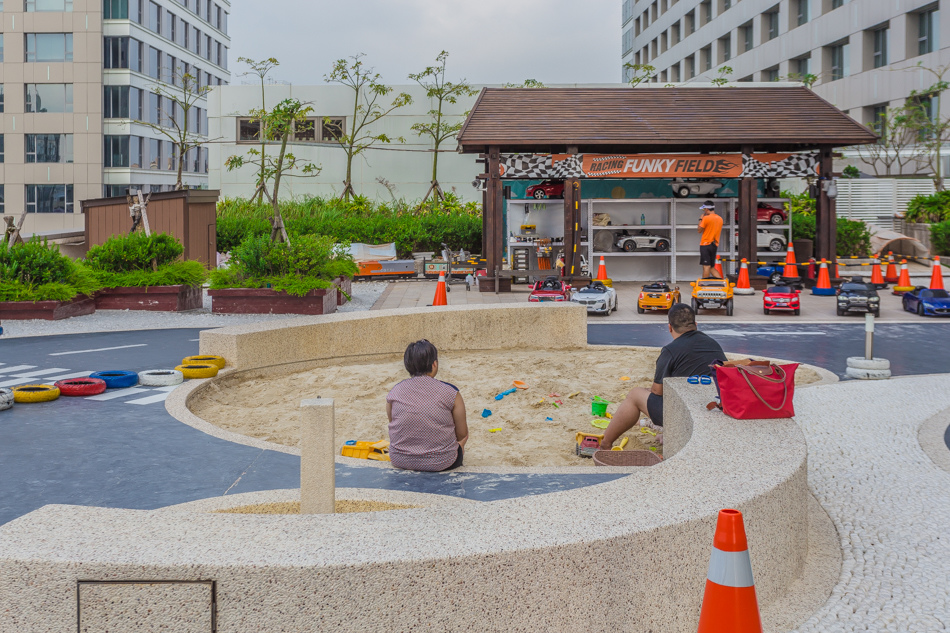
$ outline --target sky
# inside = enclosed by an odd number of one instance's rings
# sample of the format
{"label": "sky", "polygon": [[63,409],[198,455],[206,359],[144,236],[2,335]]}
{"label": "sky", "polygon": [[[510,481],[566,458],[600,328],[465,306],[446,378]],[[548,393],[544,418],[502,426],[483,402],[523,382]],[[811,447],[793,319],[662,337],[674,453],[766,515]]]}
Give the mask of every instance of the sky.
{"label": "sky", "polygon": [[[352,0],[332,3],[325,0],[273,0],[269,3],[240,0],[232,3],[229,27],[232,43],[229,61],[233,84],[241,84],[246,66],[236,61],[240,56],[254,59],[277,58],[281,64],[270,76],[297,85],[321,85],[334,60],[365,52],[364,63],[380,73],[385,84],[396,85],[410,83],[406,76],[432,65],[442,49],[449,53],[447,70],[448,80],[464,79],[473,84],[520,83],[530,77],[547,85],[565,83],[617,83],[621,74],[621,0]],[[262,5],[274,10],[261,10]]]}

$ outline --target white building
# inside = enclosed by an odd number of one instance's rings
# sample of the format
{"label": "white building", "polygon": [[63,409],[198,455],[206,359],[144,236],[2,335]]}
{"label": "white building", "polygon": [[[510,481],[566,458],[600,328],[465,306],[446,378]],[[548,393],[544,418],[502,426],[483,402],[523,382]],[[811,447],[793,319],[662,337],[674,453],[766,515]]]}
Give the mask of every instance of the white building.
{"label": "white building", "polygon": [[[159,113],[172,111],[171,101],[153,93],[157,84],[174,93],[173,76],[189,72],[204,86],[229,84],[227,26],[230,0],[9,0],[1,5],[3,22],[0,63],[0,177],[0,213],[19,217],[24,209],[29,212],[23,229],[25,233],[82,228],[84,223],[79,201],[109,195],[123,195],[129,186],[157,190],[170,189],[175,185],[177,167],[171,140],[137,121],[159,122]],[[208,156],[206,151],[189,155],[184,182],[189,187],[207,187]],[[201,133],[207,135],[207,103],[202,99],[195,119]]]}
{"label": "white building", "polygon": [[[950,46],[939,35],[950,18],[950,12],[939,9],[950,0],[692,0],[623,0],[622,53],[624,63],[651,65],[657,70],[652,80],[660,84],[686,82],[699,76],[704,82],[716,76],[723,64],[733,68],[729,81],[769,81],[815,75],[814,91],[861,123],[874,123],[887,107],[903,104],[913,90],[922,91],[936,82],[935,76],[916,68],[917,64],[936,70],[950,64]],[[945,117],[950,111],[950,105],[940,105]]]}

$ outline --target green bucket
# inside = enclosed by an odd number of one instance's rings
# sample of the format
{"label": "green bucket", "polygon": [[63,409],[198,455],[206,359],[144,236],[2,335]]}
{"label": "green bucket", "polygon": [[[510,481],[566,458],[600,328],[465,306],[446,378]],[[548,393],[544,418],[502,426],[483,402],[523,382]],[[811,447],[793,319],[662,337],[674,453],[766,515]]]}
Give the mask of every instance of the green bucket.
{"label": "green bucket", "polygon": [[592,401],[591,408],[592,414],[596,416],[601,417],[605,416],[609,402],[599,397],[595,397]]}

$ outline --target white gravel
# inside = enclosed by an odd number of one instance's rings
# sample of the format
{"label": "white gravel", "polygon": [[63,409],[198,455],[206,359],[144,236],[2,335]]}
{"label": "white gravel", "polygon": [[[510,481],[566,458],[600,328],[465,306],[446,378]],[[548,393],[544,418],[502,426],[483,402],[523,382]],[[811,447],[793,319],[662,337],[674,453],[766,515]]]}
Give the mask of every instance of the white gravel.
{"label": "white gravel", "polygon": [[[843,560],[842,576],[825,605],[796,630],[802,633],[840,633],[861,631],[923,633],[950,631],[950,474],[936,466],[918,444],[918,430],[923,422],[950,406],[950,375],[899,378],[884,382],[849,382],[797,391],[794,405],[808,442],[809,486],[834,523],[841,541]],[[825,395],[833,389],[834,399]]]}
{"label": "white gravel", "polygon": [[[205,293],[203,309],[178,313],[168,312],[101,310],[87,316],[69,318],[58,321],[34,320],[3,320],[4,334],[0,341],[7,338],[117,331],[187,328],[209,328],[287,318],[294,315],[228,315],[211,313],[211,298]],[[386,288],[387,282],[353,282],[352,300],[338,308],[338,312],[351,312],[369,310]]]}

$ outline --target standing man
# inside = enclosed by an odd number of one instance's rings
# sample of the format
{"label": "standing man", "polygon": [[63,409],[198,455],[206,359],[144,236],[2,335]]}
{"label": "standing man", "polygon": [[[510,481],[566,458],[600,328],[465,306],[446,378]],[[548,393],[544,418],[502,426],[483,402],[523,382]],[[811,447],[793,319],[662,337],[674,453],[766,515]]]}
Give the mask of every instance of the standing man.
{"label": "standing man", "polygon": [[700,248],[700,263],[703,268],[703,278],[722,278],[714,268],[723,222],[723,218],[716,214],[713,201],[707,200],[700,208],[703,214],[698,223],[698,231],[701,235]]}

